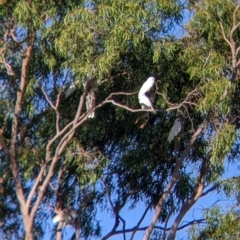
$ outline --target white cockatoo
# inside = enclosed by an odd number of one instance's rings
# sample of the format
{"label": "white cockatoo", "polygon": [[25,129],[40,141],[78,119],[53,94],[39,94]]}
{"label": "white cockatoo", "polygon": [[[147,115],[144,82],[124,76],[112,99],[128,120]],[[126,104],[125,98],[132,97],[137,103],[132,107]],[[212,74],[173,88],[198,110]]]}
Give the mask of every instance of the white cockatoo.
{"label": "white cockatoo", "polygon": [[64,209],[56,215],[53,219],[53,223],[61,222],[65,225],[64,226],[74,223],[73,222],[76,216],[76,213],[74,209],[72,208],[68,208]]}
{"label": "white cockatoo", "polygon": [[76,89],[76,85],[75,82],[72,82],[69,86],[65,94],[65,98],[66,98],[72,94]]}
{"label": "white cockatoo", "polygon": [[173,140],[175,136],[176,136],[180,133],[182,126],[181,122],[179,118],[177,118],[174,123],[174,124],[171,129],[168,136],[168,139],[167,139],[169,143]]}
{"label": "white cockatoo", "polygon": [[150,99],[144,94],[145,95],[143,95],[139,98],[139,102],[142,107],[142,109],[150,109],[148,108],[153,109]]}
{"label": "white cockatoo", "polygon": [[139,102],[143,109],[149,108],[153,109],[152,104],[150,100],[146,95],[147,92],[151,89],[154,84],[156,80],[156,77],[153,75],[151,76],[145,81],[140,90],[138,96]]}
{"label": "white cockatoo", "polygon": [[151,76],[145,81],[140,90],[138,95],[139,97],[139,98],[147,92],[152,88],[156,80],[156,77],[153,75]]}

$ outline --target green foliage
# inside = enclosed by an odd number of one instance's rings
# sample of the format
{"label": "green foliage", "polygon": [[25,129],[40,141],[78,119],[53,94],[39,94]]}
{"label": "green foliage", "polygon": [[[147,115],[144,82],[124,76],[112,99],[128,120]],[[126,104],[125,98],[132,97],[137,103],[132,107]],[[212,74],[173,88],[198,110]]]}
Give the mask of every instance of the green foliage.
{"label": "green foliage", "polygon": [[214,81],[210,80],[205,81],[201,87],[201,90],[204,96],[199,102],[198,109],[201,113],[205,113],[214,109],[215,110],[219,112],[221,114],[227,114],[230,112],[230,108],[228,99],[223,99],[224,93],[225,91],[230,89],[231,85],[229,81],[225,78]]}
{"label": "green foliage", "polygon": [[[65,30],[61,32],[60,38],[56,39],[56,44],[60,52],[69,56],[69,63],[75,71],[83,75],[88,73],[91,64],[95,66],[99,76],[106,74],[119,60],[121,54],[128,52],[133,47],[138,48],[143,39],[147,37],[146,33],[153,29],[160,32],[169,27],[161,22],[165,18],[171,14],[173,17],[180,18],[180,9],[175,1],[171,1],[167,5],[162,1],[141,1],[137,2],[131,1],[112,2],[105,1],[99,2],[91,8],[79,7],[68,13],[65,19]],[[154,61],[158,60],[155,55]]]}
{"label": "green foliage", "polygon": [[102,178],[104,170],[108,164],[108,159],[103,155],[98,150],[93,148],[88,151],[86,151],[79,146],[79,142],[75,139],[73,139],[73,140],[66,152],[65,156],[69,165],[73,168],[75,169],[75,173],[80,185],[84,188],[87,186],[94,186],[98,180]]}
{"label": "green foliage", "polygon": [[201,240],[202,239],[206,240],[210,239],[217,240],[229,239],[234,240],[239,239],[240,230],[239,219],[239,215],[238,211],[232,210],[225,212],[219,207],[213,207],[205,212],[205,215],[207,226],[206,228],[200,229],[193,227],[190,230],[191,239],[197,239]]}
{"label": "green foliage", "polygon": [[218,165],[218,164],[222,165],[223,158],[231,151],[232,146],[234,143],[236,139],[236,135],[237,136],[235,127],[233,125],[226,123],[225,123],[219,131],[217,131],[216,135],[212,143],[212,149],[211,151],[212,155],[211,159],[212,163]]}

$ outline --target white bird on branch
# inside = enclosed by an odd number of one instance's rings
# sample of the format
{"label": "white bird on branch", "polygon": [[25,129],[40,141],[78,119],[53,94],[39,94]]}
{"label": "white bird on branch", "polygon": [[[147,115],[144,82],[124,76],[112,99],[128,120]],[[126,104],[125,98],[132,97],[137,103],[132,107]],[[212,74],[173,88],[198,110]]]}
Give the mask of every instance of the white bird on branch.
{"label": "white bird on branch", "polygon": [[150,100],[146,95],[143,95],[139,98],[139,102],[143,110],[144,109],[150,109],[148,108],[152,109],[153,109],[153,108],[152,104]]}
{"label": "white bird on branch", "polygon": [[74,209],[72,208],[67,208],[69,209],[64,209],[59,212],[53,219],[53,223],[62,222],[64,225],[65,226],[73,223],[76,216],[76,213]]}
{"label": "white bird on branch", "polygon": [[154,84],[156,80],[156,76],[153,75],[149,77],[144,83],[141,88],[139,92],[139,97],[143,95],[151,89]]}
{"label": "white bird on branch", "polygon": [[152,104],[150,100],[146,95],[147,92],[151,89],[154,84],[156,80],[156,77],[153,75],[151,76],[145,81],[140,90],[138,96],[139,102],[143,109],[149,108],[153,109]]}
{"label": "white bird on branch", "polygon": [[181,122],[179,118],[177,118],[174,123],[174,124],[171,129],[168,136],[168,139],[167,139],[169,143],[173,140],[175,136],[176,136],[181,132],[182,126]]}

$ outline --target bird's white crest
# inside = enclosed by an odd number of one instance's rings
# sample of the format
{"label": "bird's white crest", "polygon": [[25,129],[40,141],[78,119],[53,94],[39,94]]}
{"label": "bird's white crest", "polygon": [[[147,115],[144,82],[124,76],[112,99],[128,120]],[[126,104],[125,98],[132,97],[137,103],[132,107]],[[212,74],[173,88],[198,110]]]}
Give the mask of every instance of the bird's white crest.
{"label": "bird's white crest", "polygon": [[138,96],[139,98],[144,95],[147,91],[149,91],[154,84],[156,79],[154,78],[156,77],[152,77],[152,76],[150,77],[145,81],[140,90]]}
{"label": "bird's white crest", "polygon": [[168,136],[168,139],[167,139],[169,143],[174,139],[174,137],[178,135],[181,130],[182,126],[181,127],[181,122],[179,118],[177,118],[174,123],[174,124],[171,129]]}
{"label": "bird's white crest", "polygon": [[147,96],[145,95],[141,95],[143,96],[139,97],[139,102],[143,109],[149,108],[153,109],[151,102]]}

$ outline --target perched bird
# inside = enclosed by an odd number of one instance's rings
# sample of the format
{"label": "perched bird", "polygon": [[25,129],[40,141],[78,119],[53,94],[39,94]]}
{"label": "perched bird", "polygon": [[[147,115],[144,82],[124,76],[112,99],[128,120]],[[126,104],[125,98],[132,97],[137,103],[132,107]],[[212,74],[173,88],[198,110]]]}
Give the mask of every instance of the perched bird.
{"label": "perched bird", "polygon": [[156,77],[153,75],[151,76],[146,80],[148,81],[145,81],[140,90],[138,96],[139,102],[143,109],[145,109],[149,108],[153,109],[153,108],[152,104],[150,100],[146,94],[151,88],[154,84],[156,80]]}
{"label": "perched bird", "polygon": [[56,215],[53,219],[53,223],[62,222],[65,226],[70,224],[73,223],[74,220],[76,216],[76,213],[74,209],[72,208],[68,208],[64,209]]}
{"label": "perched bird", "polygon": [[138,96],[139,98],[151,89],[154,84],[156,80],[156,76],[153,75],[151,76],[145,81],[140,90]]}
{"label": "perched bird", "polygon": [[175,136],[177,136],[180,132],[182,127],[181,122],[179,118],[177,118],[174,123],[174,124],[169,133],[168,138],[169,139],[167,139],[169,143],[173,140]]}
{"label": "perched bird", "polygon": [[[87,92],[86,101],[86,110],[88,111],[90,110],[96,106],[96,96],[97,86],[96,79],[94,77],[90,76],[91,77],[86,77],[83,81],[83,86],[86,92]],[[94,111],[88,115],[88,118],[94,118],[95,116],[95,111]]]}
{"label": "perched bird", "polygon": [[72,94],[76,89],[76,85],[75,82],[72,82],[69,86],[65,94],[65,98],[66,98]]}
{"label": "perched bird", "polygon": [[151,102],[148,97],[144,94],[144,96],[143,94],[140,98],[139,96],[139,102],[142,107],[142,109],[149,109],[149,108],[153,109],[153,107],[151,103]]}

